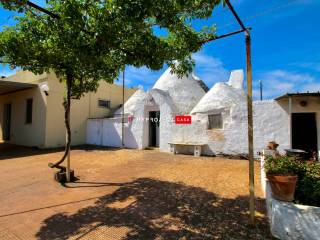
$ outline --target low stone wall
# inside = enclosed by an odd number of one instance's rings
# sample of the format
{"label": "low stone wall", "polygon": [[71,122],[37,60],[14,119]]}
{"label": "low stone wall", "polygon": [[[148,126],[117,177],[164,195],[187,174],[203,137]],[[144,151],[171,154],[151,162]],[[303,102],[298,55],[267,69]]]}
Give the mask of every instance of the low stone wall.
{"label": "low stone wall", "polygon": [[269,184],[266,180],[265,173],[263,168],[264,162],[264,156],[262,156],[261,161],[261,181],[264,193],[265,193],[268,216],[270,224],[270,229],[273,236],[283,240],[299,240],[303,239],[308,240],[320,240],[320,207],[315,207],[303,205],[296,204],[288,202],[279,201],[273,198]]}
{"label": "low stone wall", "polygon": [[299,240],[303,239],[308,240],[320,240],[320,207],[315,207],[302,205],[280,201],[273,198],[271,194],[271,190],[268,183],[266,185],[266,201],[269,220],[270,224],[270,228],[272,235],[280,239],[285,240]]}

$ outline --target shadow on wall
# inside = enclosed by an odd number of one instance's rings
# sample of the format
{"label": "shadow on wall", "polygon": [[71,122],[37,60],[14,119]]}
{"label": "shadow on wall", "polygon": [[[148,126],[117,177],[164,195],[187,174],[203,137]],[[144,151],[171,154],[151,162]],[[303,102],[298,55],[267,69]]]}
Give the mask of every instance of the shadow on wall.
{"label": "shadow on wall", "polygon": [[[106,229],[111,229],[110,235],[104,237],[110,239],[140,239],[174,239],[211,239],[215,238],[222,239],[272,239],[270,235],[267,220],[260,214],[255,228],[248,227],[248,216],[247,209],[248,197],[239,197],[235,199],[220,198],[214,194],[203,189],[165,181],[161,181],[148,178],[141,178],[132,182],[121,185],[114,193],[98,198],[94,205],[83,208],[74,214],[58,213],[44,220],[42,226],[36,235],[37,239],[57,239],[61,240],[73,237],[78,240],[83,237],[98,236],[102,237],[106,233]],[[264,212],[264,200],[257,200],[259,212]]]}

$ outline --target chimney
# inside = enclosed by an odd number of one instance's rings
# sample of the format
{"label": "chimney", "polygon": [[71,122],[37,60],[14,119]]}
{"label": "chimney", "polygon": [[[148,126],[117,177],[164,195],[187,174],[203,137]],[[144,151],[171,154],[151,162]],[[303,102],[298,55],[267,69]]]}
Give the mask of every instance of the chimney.
{"label": "chimney", "polygon": [[228,86],[229,85],[237,89],[243,89],[243,83],[244,73],[242,69],[238,69],[240,70],[235,70],[231,71],[230,77],[228,82]]}

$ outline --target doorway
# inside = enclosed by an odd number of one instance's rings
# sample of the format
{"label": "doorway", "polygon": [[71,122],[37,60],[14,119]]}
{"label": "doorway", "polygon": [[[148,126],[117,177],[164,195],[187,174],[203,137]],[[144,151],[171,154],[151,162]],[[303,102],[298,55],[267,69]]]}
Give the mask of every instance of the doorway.
{"label": "doorway", "polygon": [[4,104],[3,121],[3,140],[8,141],[10,140],[11,131],[11,103],[6,103],[8,104]]}
{"label": "doorway", "polygon": [[309,157],[311,157],[313,151],[317,152],[318,150],[317,136],[317,132],[316,113],[293,113],[292,116],[292,148],[304,150],[308,152]]}
{"label": "doorway", "polygon": [[160,111],[150,111],[149,114],[149,147],[159,147],[159,138],[160,116]]}

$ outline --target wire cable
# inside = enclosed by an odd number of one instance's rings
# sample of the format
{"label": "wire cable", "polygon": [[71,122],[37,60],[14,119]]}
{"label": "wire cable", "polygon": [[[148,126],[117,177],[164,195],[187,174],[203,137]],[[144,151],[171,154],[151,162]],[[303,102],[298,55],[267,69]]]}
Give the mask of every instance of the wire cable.
{"label": "wire cable", "polygon": [[[268,9],[266,9],[253,15],[246,17],[242,18],[243,21],[247,21],[258,18],[259,17],[271,14],[272,13],[279,10],[279,9],[286,8],[298,2],[301,2],[301,0],[291,0],[284,3],[283,3]],[[237,24],[236,22],[232,21],[219,27],[219,29],[223,29]]]}

